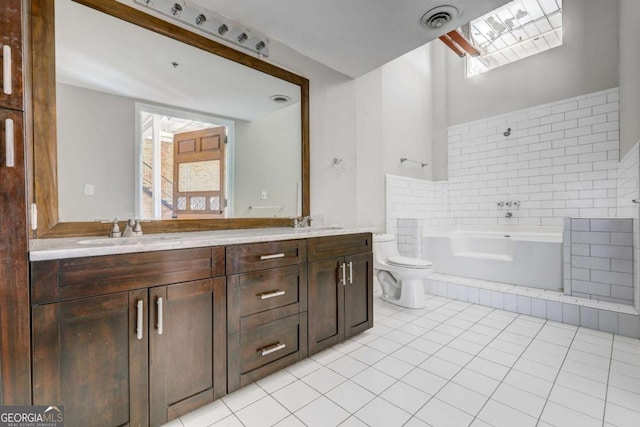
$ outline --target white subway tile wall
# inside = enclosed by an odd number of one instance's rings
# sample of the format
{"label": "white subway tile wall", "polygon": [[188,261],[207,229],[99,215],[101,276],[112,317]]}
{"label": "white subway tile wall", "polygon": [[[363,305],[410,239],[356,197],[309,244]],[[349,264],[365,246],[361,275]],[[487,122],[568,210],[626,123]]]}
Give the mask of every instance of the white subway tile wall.
{"label": "white subway tile wall", "polygon": [[[545,225],[562,226],[562,217],[603,217],[616,216],[617,194],[617,171],[619,156],[619,90],[613,89],[585,95],[448,128],[448,159],[449,185],[448,194],[451,212],[459,225],[487,224],[494,225]],[[520,207],[498,207],[498,202],[521,201]],[[506,217],[507,212],[513,213],[511,218]]]}
{"label": "white subway tile wall", "polygon": [[633,220],[621,218],[591,219],[575,218],[567,218],[564,222],[563,244],[564,248],[564,272],[565,294],[590,299],[630,305],[634,304],[633,269]]}

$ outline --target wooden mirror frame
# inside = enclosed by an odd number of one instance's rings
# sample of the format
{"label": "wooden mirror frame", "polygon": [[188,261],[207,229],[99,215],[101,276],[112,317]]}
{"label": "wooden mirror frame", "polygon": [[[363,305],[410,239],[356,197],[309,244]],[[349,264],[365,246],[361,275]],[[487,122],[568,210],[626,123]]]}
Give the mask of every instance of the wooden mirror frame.
{"label": "wooden mirror frame", "polygon": [[[56,94],[55,53],[55,0],[31,0],[31,27],[33,79],[32,88],[33,136],[31,182],[31,201],[37,205],[38,213],[37,224],[36,238],[107,235],[109,226],[95,222],[59,222],[58,209]],[[158,18],[115,0],[72,0],[78,3],[141,27],[273,76],[299,86],[301,90],[302,215],[310,215],[309,131],[309,80],[303,77]],[[179,232],[230,229],[292,226],[289,218],[234,218],[224,219],[155,220],[144,225],[145,233]]]}

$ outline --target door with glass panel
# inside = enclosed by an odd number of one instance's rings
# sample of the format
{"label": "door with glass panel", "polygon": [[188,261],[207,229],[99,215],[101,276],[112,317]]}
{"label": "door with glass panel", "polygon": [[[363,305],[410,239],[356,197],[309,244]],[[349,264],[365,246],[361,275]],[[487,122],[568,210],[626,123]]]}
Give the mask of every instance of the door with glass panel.
{"label": "door with glass panel", "polygon": [[174,207],[178,218],[196,218],[202,215],[223,215],[225,206],[224,182],[225,170],[225,150],[226,136],[225,127],[215,127],[207,129],[174,134]]}

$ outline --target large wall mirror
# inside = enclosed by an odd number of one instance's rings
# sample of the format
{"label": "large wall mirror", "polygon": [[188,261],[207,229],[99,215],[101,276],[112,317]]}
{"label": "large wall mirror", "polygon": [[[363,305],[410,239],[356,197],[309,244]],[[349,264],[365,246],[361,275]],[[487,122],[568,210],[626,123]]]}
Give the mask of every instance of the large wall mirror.
{"label": "large wall mirror", "polygon": [[308,80],[184,29],[137,9],[132,1],[100,0],[37,0],[33,2],[34,130],[34,201],[38,207],[38,237],[104,234],[106,228],[95,220],[138,218],[149,220],[146,232],[179,231],[288,225],[292,216],[309,215],[308,110]]}

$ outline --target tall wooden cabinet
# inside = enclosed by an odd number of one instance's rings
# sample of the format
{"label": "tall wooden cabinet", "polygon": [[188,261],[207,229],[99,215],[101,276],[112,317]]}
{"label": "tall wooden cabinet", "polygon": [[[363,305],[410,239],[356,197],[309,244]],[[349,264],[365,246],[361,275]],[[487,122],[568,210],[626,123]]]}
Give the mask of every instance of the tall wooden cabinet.
{"label": "tall wooden cabinet", "polygon": [[313,354],[340,342],[373,326],[373,317],[372,236],[368,233],[350,235],[314,238],[308,240],[308,294],[309,354]]}
{"label": "tall wooden cabinet", "polygon": [[0,395],[0,405],[30,404],[29,312],[28,281],[28,239],[26,207],[25,128],[24,101],[23,48],[28,2],[24,0],[3,0],[0,10],[0,208]]}

